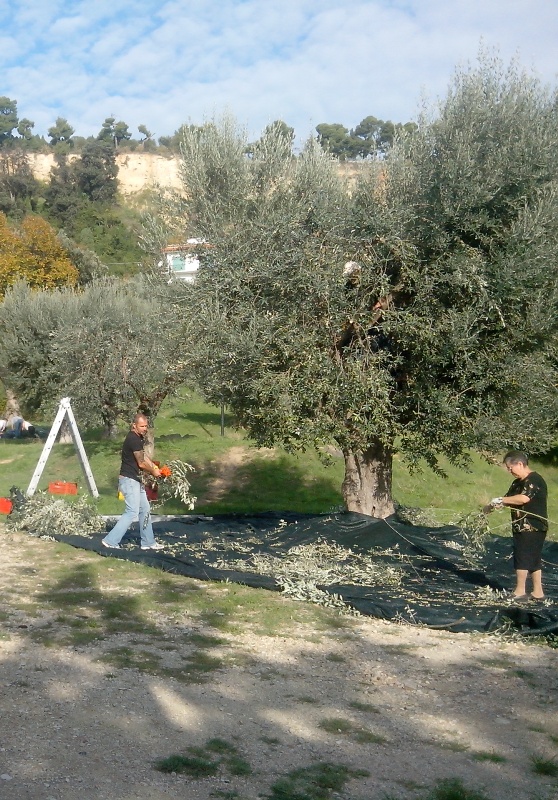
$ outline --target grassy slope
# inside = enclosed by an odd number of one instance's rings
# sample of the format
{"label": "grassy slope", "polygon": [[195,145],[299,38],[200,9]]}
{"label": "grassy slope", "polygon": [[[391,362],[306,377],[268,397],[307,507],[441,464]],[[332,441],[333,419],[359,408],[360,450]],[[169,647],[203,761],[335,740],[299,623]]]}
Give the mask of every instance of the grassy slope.
{"label": "grassy slope", "polygon": [[[246,448],[252,457],[231,471],[227,485],[220,499],[198,506],[195,510],[206,513],[282,510],[325,512],[342,505],[341,484],[343,473],[342,459],[334,457],[332,465],[326,466],[312,452],[293,457],[281,451],[259,451],[239,432],[229,427],[230,419],[226,419],[225,437],[220,436],[220,410],[209,406],[194,397],[166,404],[156,422],[156,456],[163,462],[177,457],[197,467],[192,483],[194,494],[202,498],[218,473],[218,464],[232,448]],[[427,467],[423,472],[410,474],[400,458],[396,458],[394,466],[394,497],[400,504],[427,509],[439,522],[448,522],[468,513],[475,513],[485,501],[506,491],[510,481],[503,468],[474,456],[470,473],[446,465],[447,479],[434,475]],[[98,507],[101,514],[120,513],[124,506],[115,496],[122,436],[115,442],[102,441],[96,431],[81,432],[100,495]],[[0,440],[0,496],[8,496],[11,485],[27,489],[42,449],[42,443],[26,440]],[[77,481],[81,491],[86,491],[80,466],[73,445],[55,444],[38,487],[45,490],[51,480]],[[549,458],[545,464],[533,463],[533,467],[540,470],[548,482],[550,497],[551,538],[558,538],[558,469]],[[491,520],[495,532],[508,535],[508,513],[500,512],[492,515]],[[168,513],[184,513],[183,507],[177,502],[159,510]]]}

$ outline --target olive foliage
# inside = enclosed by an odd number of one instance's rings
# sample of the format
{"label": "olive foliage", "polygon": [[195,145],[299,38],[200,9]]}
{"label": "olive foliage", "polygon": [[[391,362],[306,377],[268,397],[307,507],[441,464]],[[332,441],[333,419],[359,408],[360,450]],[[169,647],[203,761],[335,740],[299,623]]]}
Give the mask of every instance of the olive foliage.
{"label": "olive foliage", "polygon": [[139,279],[125,281],[107,277],[94,279],[81,289],[62,288],[51,291],[34,291],[24,283],[18,283],[8,292],[0,309],[0,351],[3,367],[2,376],[5,386],[12,390],[29,412],[52,412],[62,396],[70,396],[75,413],[87,427],[102,425],[107,436],[113,435],[119,420],[129,421],[134,413],[141,412],[154,421],[163,401],[183,383],[186,366],[177,353],[177,340],[181,327],[167,298],[158,294]]}
{"label": "olive foliage", "polygon": [[337,444],[345,458],[344,495],[349,509],[382,517],[392,512],[391,459],[398,452],[414,466],[424,461],[437,470],[440,455],[464,466],[470,447],[492,450],[516,445],[532,452],[546,449],[554,439],[556,424],[556,336],[558,320],[557,237],[558,103],[554,94],[513,62],[507,67],[485,53],[477,66],[458,72],[440,106],[423,114],[413,135],[401,138],[381,159],[363,166],[354,184],[345,185],[334,160],[312,139],[295,158],[281,129],[269,129],[247,159],[245,134],[230,118],[182,132],[183,198],[165,206],[150,228],[153,241],[190,236],[203,237],[211,244],[194,285],[184,288],[183,313],[187,334],[189,357],[195,361],[199,382],[209,400],[226,402],[261,445],[280,444],[291,449]]}

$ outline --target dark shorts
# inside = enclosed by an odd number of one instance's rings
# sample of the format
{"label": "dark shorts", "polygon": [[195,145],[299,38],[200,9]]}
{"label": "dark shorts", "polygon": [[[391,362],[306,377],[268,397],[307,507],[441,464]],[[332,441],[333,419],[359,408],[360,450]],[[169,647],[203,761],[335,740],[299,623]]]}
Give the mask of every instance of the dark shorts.
{"label": "dark shorts", "polygon": [[543,545],[546,537],[546,532],[534,530],[517,532],[513,532],[513,545],[514,569],[519,570],[526,570],[530,572],[534,572],[541,569],[541,557]]}

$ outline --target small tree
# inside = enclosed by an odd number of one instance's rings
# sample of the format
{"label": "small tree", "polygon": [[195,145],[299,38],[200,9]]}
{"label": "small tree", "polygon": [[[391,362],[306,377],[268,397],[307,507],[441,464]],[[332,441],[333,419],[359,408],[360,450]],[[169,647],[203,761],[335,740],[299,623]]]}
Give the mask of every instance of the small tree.
{"label": "small tree", "polygon": [[73,170],[78,188],[87,198],[93,202],[109,203],[114,201],[117,191],[117,182],[118,168],[116,163],[114,149],[107,140],[86,142],[82,149],[81,156],[73,166]]}
{"label": "small tree", "polygon": [[338,123],[321,123],[316,128],[319,142],[326,152],[338,157],[342,161],[349,159],[354,158],[358,155],[368,155],[369,149],[362,139],[355,138],[346,127]]}
{"label": "small tree", "polygon": [[31,169],[27,155],[20,147],[14,145],[9,148],[0,149],[0,211],[4,213],[11,218],[20,219],[27,213],[34,212],[37,208],[40,191],[40,186]]}
{"label": "small tree", "polygon": [[87,201],[85,196],[78,183],[76,173],[75,162],[70,161],[66,153],[57,152],[55,156],[56,163],[50,172],[48,185],[44,193],[46,211],[50,220],[61,226],[72,228],[76,218]]}
{"label": "small tree", "polygon": [[48,135],[51,141],[50,144],[58,153],[66,153],[73,147],[74,143],[72,138],[75,132],[74,128],[70,124],[66,118],[58,117],[54,125],[48,129]]}
{"label": "small tree", "polygon": [[22,139],[27,140],[32,139],[33,135],[32,130],[34,127],[34,122],[26,118],[24,118],[19,121],[17,129],[18,133]]}
{"label": "small tree", "polygon": [[[107,436],[114,435],[118,419],[129,420],[134,413],[141,412],[154,421],[163,401],[183,383],[187,374],[187,366],[176,351],[181,328],[169,297],[154,297],[153,292],[141,280],[122,282],[108,277],[91,282],[81,290],[32,291],[27,285],[20,283],[9,291],[0,309],[0,349],[4,382],[30,410],[51,411],[61,396],[71,395],[75,411],[91,426],[102,425]],[[173,291],[165,285],[160,291]]]}
{"label": "small tree", "polygon": [[389,121],[384,121],[373,116],[366,116],[356,127],[352,132],[352,136],[363,142],[359,154],[364,157],[370,154],[384,154],[393,146],[396,135],[400,137],[410,135],[416,131],[418,127],[416,123],[408,122],[404,124]]}
{"label": "small tree", "polygon": [[0,147],[6,144],[9,140],[13,138],[13,132],[17,127],[19,123],[17,108],[17,101],[11,99],[5,96],[0,96]]}
{"label": "small tree", "polygon": [[77,282],[78,274],[76,269],[56,237],[56,233],[42,217],[27,215],[19,227],[10,227],[4,214],[0,213],[0,294],[4,294],[7,288],[20,280],[26,280],[31,287],[53,287],[63,285],[72,285]]}
{"label": "small tree", "polygon": [[79,275],[78,282],[81,286],[107,275],[107,268],[93,251],[80,246],[65,233],[63,229],[58,232],[57,236],[58,240],[77,270]]}
{"label": "small tree", "polygon": [[145,125],[142,124],[138,126],[138,131],[142,136],[143,137],[141,141],[144,142],[148,140],[152,140],[153,136],[153,132],[152,134]]}
{"label": "small tree", "polygon": [[115,148],[123,141],[129,140],[131,137],[131,132],[130,132],[127,124],[122,121],[117,122],[113,116],[105,119],[100,132],[97,137],[98,141],[112,142]]}

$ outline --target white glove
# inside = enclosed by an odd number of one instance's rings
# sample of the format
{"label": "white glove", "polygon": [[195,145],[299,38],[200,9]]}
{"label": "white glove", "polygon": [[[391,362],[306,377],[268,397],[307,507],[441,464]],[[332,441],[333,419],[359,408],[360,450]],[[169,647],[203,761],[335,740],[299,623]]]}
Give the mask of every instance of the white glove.
{"label": "white glove", "polygon": [[494,508],[503,508],[503,501],[502,497],[495,497],[490,501],[490,505]]}

